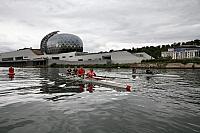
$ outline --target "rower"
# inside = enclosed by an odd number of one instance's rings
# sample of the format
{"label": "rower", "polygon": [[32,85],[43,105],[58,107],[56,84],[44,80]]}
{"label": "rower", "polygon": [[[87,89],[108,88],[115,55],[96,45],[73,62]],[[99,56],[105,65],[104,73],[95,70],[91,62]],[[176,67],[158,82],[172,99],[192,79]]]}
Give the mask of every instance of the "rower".
{"label": "rower", "polygon": [[85,69],[84,71],[83,67],[80,66],[80,67],[77,72],[77,76],[80,77],[84,78],[85,73]]}
{"label": "rower", "polygon": [[96,74],[93,70],[92,67],[87,73],[88,74],[86,74],[88,78],[92,78],[97,75]]}

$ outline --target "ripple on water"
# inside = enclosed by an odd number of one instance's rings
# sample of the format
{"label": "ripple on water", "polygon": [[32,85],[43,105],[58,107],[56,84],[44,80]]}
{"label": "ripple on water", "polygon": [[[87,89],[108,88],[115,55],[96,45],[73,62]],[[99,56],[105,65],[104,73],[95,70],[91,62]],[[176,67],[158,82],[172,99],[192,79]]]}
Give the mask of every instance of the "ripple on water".
{"label": "ripple on water", "polygon": [[80,83],[67,80],[64,76],[58,73],[64,73],[65,69],[16,69],[16,77],[11,82],[7,77],[7,68],[0,68],[2,73],[0,75],[3,78],[0,81],[1,88],[0,97],[0,132],[29,132],[31,133],[36,132],[40,133],[55,132],[63,133],[66,132],[78,132],[82,133],[97,132],[150,132],[187,132],[196,132],[200,131],[200,108],[199,104],[200,98],[200,80],[198,71],[166,70],[163,73],[170,75],[178,75],[182,78],[173,77],[156,77],[148,78],[139,76],[133,80],[130,74],[131,70],[129,69],[115,69],[108,72],[103,69],[97,69],[96,72],[100,75],[124,77],[125,79],[116,78],[115,82],[128,83],[133,86],[134,91],[129,93],[123,92],[118,92],[110,88],[100,86],[96,86],[94,93],[89,93],[88,91],[78,92]]}

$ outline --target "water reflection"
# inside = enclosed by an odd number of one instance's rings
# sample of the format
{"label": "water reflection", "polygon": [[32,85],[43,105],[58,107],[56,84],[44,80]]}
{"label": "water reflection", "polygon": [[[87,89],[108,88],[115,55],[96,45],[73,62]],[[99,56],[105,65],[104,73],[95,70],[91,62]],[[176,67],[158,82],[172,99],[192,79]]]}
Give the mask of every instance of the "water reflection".
{"label": "water reflection", "polygon": [[[71,75],[66,76],[65,71],[65,69],[59,68],[61,69],[53,68],[41,68],[40,71],[40,77],[42,77],[48,80],[45,80],[41,82],[42,86],[41,90],[40,88],[41,93],[46,93],[50,94],[55,93],[79,93],[84,92],[85,88],[87,85],[84,83],[78,80],[74,80],[73,78],[69,78],[70,76]],[[69,95],[64,95],[67,96],[72,96],[71,94]],[[56,98],[52,98],[52,100],[54,99]]]}
{"label": "water reflection", "polygon": [[[87,91],[91,93],[95,91],[95,88],[96,84],[92,83],[86,83],[81,80],[78,80],[73,77],[73,75],[66,75],[65,70],[66,69],[59,68],[61,69],[52,68],[44,69],[46,68],[41,68],[40,71],[40,77],[41,77],[47,80],[45,80],[41,81],[42,86],[40,90],[42,94],[43,93],[51,94],[54,93],[81,93],[85,91]],[[97,87],[99,87],[98,85]]]}
{"label": "water reflection", "polygon": [[0,98],[0,132],[28,132],[32,133],[36,132],[40,133],[55,132],[63,133],[68,132],[147,132],[200,132],[200,113],[200,83],[199,70],[160,70],[160,73],[171,75],[177,75],[181,77],[151,77],[148,81],[145,76],[137,76],[133,79],[131,69],[113,69],[110,71],[105,71],[105,69],[95,69],[96,73],[103,76],[116,77],[111,79],[118,83],[126,83],[133,86],[134,91],[129,93],[123,92],[113,91],[113,88],[98,86],[95,85],[94,92],[90,94],[87,90],[87,86],[78,80],[73,80],[65,76],[65,69],[45,68],[38,69],[34,68],[17,68],[15,77],[11,82],[9,79],[7,73],[7,68],[0,68],[1,73],[0,74],[1,78],[0,83],[1,87]]}

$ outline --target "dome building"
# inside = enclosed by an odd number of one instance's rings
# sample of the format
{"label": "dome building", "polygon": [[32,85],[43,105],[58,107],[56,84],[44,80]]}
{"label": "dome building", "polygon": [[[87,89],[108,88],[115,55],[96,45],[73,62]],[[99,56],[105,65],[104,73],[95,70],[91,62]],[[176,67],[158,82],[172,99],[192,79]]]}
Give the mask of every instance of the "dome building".
{"label": "dome building", "polygon": [[61,53],[76,52],[83,52],[83,43],[81,39],[77,36],[76,35],[63,33],[64,34],[58,34],[59,31],[54,31],[56,32],[52,32],[47,35],[42,39],[40,47],[41,47],[42,52],[45,52],[47,54],[57,54]]}

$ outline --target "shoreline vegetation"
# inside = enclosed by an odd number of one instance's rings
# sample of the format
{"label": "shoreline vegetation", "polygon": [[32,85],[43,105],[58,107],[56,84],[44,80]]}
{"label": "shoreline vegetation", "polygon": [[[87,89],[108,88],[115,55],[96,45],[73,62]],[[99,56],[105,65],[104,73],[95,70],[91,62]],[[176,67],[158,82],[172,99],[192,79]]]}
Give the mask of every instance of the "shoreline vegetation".
{"label": "shoreline vegetation", "polygon": [[[167,49],[173,48],[177,48],[187,46],[200,46],[200,40],[198,39],[195,40],[186,42],[177,42],[176,44],[176,42],[172,44],[163,45],[153,46],[145,46],[141,48],[134,48],[134,47],[131,49],[123,49],[121,50],[125,50],[132,53],[144,52],[148,54],[154,58],[157,59],[163,58],[161,56],[161,52],[164,52],[169,50]],[[114,50],[109,50],[112,51]]]}

